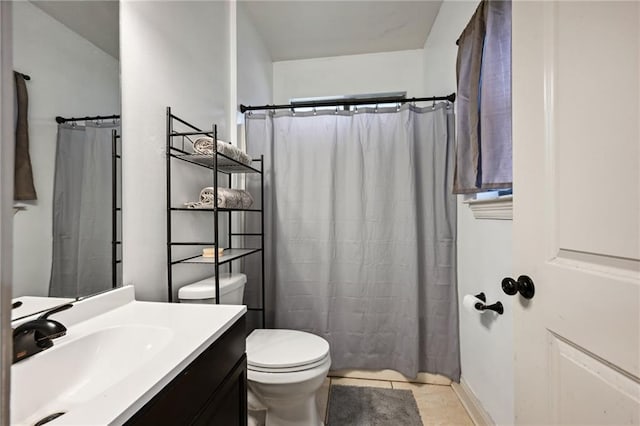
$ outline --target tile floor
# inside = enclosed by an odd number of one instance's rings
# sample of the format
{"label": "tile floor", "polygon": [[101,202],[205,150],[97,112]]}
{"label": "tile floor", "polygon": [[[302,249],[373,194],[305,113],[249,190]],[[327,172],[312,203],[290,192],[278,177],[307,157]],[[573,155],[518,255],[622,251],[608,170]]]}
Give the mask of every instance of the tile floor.
{"label": "tile floor", "polygon": [[372,387],[399,389],[407,389],[413,392],[424,426],[449,425],[474,426],[469,416],[451,387],[443,385],[434,385],[402,382],[331,377],[328,377],[317,395],[317,401],[320,412],[325,414],[326,420],[327,404],[331,385],[367,386]]}

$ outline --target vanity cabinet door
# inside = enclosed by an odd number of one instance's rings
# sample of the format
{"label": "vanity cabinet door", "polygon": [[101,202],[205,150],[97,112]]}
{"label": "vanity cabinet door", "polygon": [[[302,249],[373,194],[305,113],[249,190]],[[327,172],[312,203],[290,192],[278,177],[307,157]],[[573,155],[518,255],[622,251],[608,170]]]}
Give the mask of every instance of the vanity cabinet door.
{"label": "vanity cabinet door", "polygon": [[247,426],[247,380],[246,355],[238,364],[231,374],[227,378],[219,390],[217,390],[203,411],[193,424],[198,426],[227,425]]}
{"label": "vanity cabinet door", "polygon": [[[246,425],[247,404],[246,399],[246,363],[245,348],[246,326],[244,315],[228,330],[124,424],[129,425],[189,425],[194,423],[212,425]],[[208,419],[212,419],[210,423],[202,423]],[[227,423],[226,419],[235,419]]]}

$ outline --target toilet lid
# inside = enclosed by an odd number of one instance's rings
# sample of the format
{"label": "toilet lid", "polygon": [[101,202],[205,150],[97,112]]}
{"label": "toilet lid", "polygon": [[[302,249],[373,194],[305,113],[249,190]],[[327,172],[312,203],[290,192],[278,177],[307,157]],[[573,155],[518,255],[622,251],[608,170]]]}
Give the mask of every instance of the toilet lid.
{"label": "toilet lid", "polygon": [[329,344],[325,339],[307,332],[279,329],[256,329],[247,337],[246,344],[247,362],[248,366],[257,367],[261,370],[268,369],[285,369],[313,364],[323,360],[329,355]]}

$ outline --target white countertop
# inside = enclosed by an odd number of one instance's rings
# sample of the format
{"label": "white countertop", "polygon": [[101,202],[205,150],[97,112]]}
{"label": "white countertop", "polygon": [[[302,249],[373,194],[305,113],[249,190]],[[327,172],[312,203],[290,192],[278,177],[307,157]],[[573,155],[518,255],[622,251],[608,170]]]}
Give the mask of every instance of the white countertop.
{"label": "white countertop", "polygon": [[[86,392],[84,398],[60,396],[53,404],[36,403],[27,419],[12,419],[12,424],[23,424],[22,420],[30,422],[56,411],[67,411],[64,415],[46,425],[93,425],[122,424],[143,406],[228,329],[246,312],[246,305],[209,305],[143,302],[133,300],[133,287],[125,288],[79,302],[73,308],[55,315],[55,319],[68,326],[67,335],[54,340],[54,347],[13,365],[11,374],[19,378],[21,368],[23,378],[31,363],[36,363],[39,356],[43,361],[48,353],[101,330],[143,326],[150,330],[154,327],[171,330],[164,334],[161,349],[145,362],[136,364],[136,352],[127,354],[128,347],[124,347],[114,363],[121,362],[132,371],[114,383],[103,377],[92,377],[88,379],[108,383],[100,392]],[[90,316],[92,299],[97,307],[96,316]],[[57,364],[53,362],[46,366],[55,370]],[[65,313],[71,325],[65,323]],[[77,316],[88,315],[84,320]],[[18,401],[12,401],[12,409]],[[78,353],[77,357],[83,357],[83,353]]]}
{"label": "white countertop", "polygon": [[18,301],[23,302],[21,306],[11,310],[11,316],[12,320],[44,311],[63,304],[72,302],[76,299],[70,298],[47,297],[27,296],[22,296],[12,299],[12,304]]}

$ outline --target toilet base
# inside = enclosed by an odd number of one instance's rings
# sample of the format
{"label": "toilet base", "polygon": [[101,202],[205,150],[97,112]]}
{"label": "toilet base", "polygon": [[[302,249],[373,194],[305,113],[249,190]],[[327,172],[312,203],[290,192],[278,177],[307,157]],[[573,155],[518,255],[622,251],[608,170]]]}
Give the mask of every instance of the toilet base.
{"label": "toilet base", "polygon": [[265,426],[301,426],[306,425],[321,426],[322,424],[319,418],[315,401],[315,395],[313,394],[308,397],[306,401],[299,403],[294,406],[271,408],[267,410],[266,417]]}
{"label": "toilet base", "polygon": [[[248,421],[247,425],[250,426],[265,426],[266,410],[264,411],[259,411],[261,412],[254,411],[250,411],[248,414]],[[319,425],[321,426],[325,426],[324,422],[320,421]]]}
{"label": "toilet base", "polygon": [[[318,413],[315,392],[304,395],[297,394],[286,399],[280,399],[269,401],[269,399],[263,399],[262,402],[267,406],[264,426],[323,426],[324,424]],[[250,418],[250,423],[259,423],[257,413],[254,411]],[[249,401],[254,397],[253,392],[249,388]]]}

